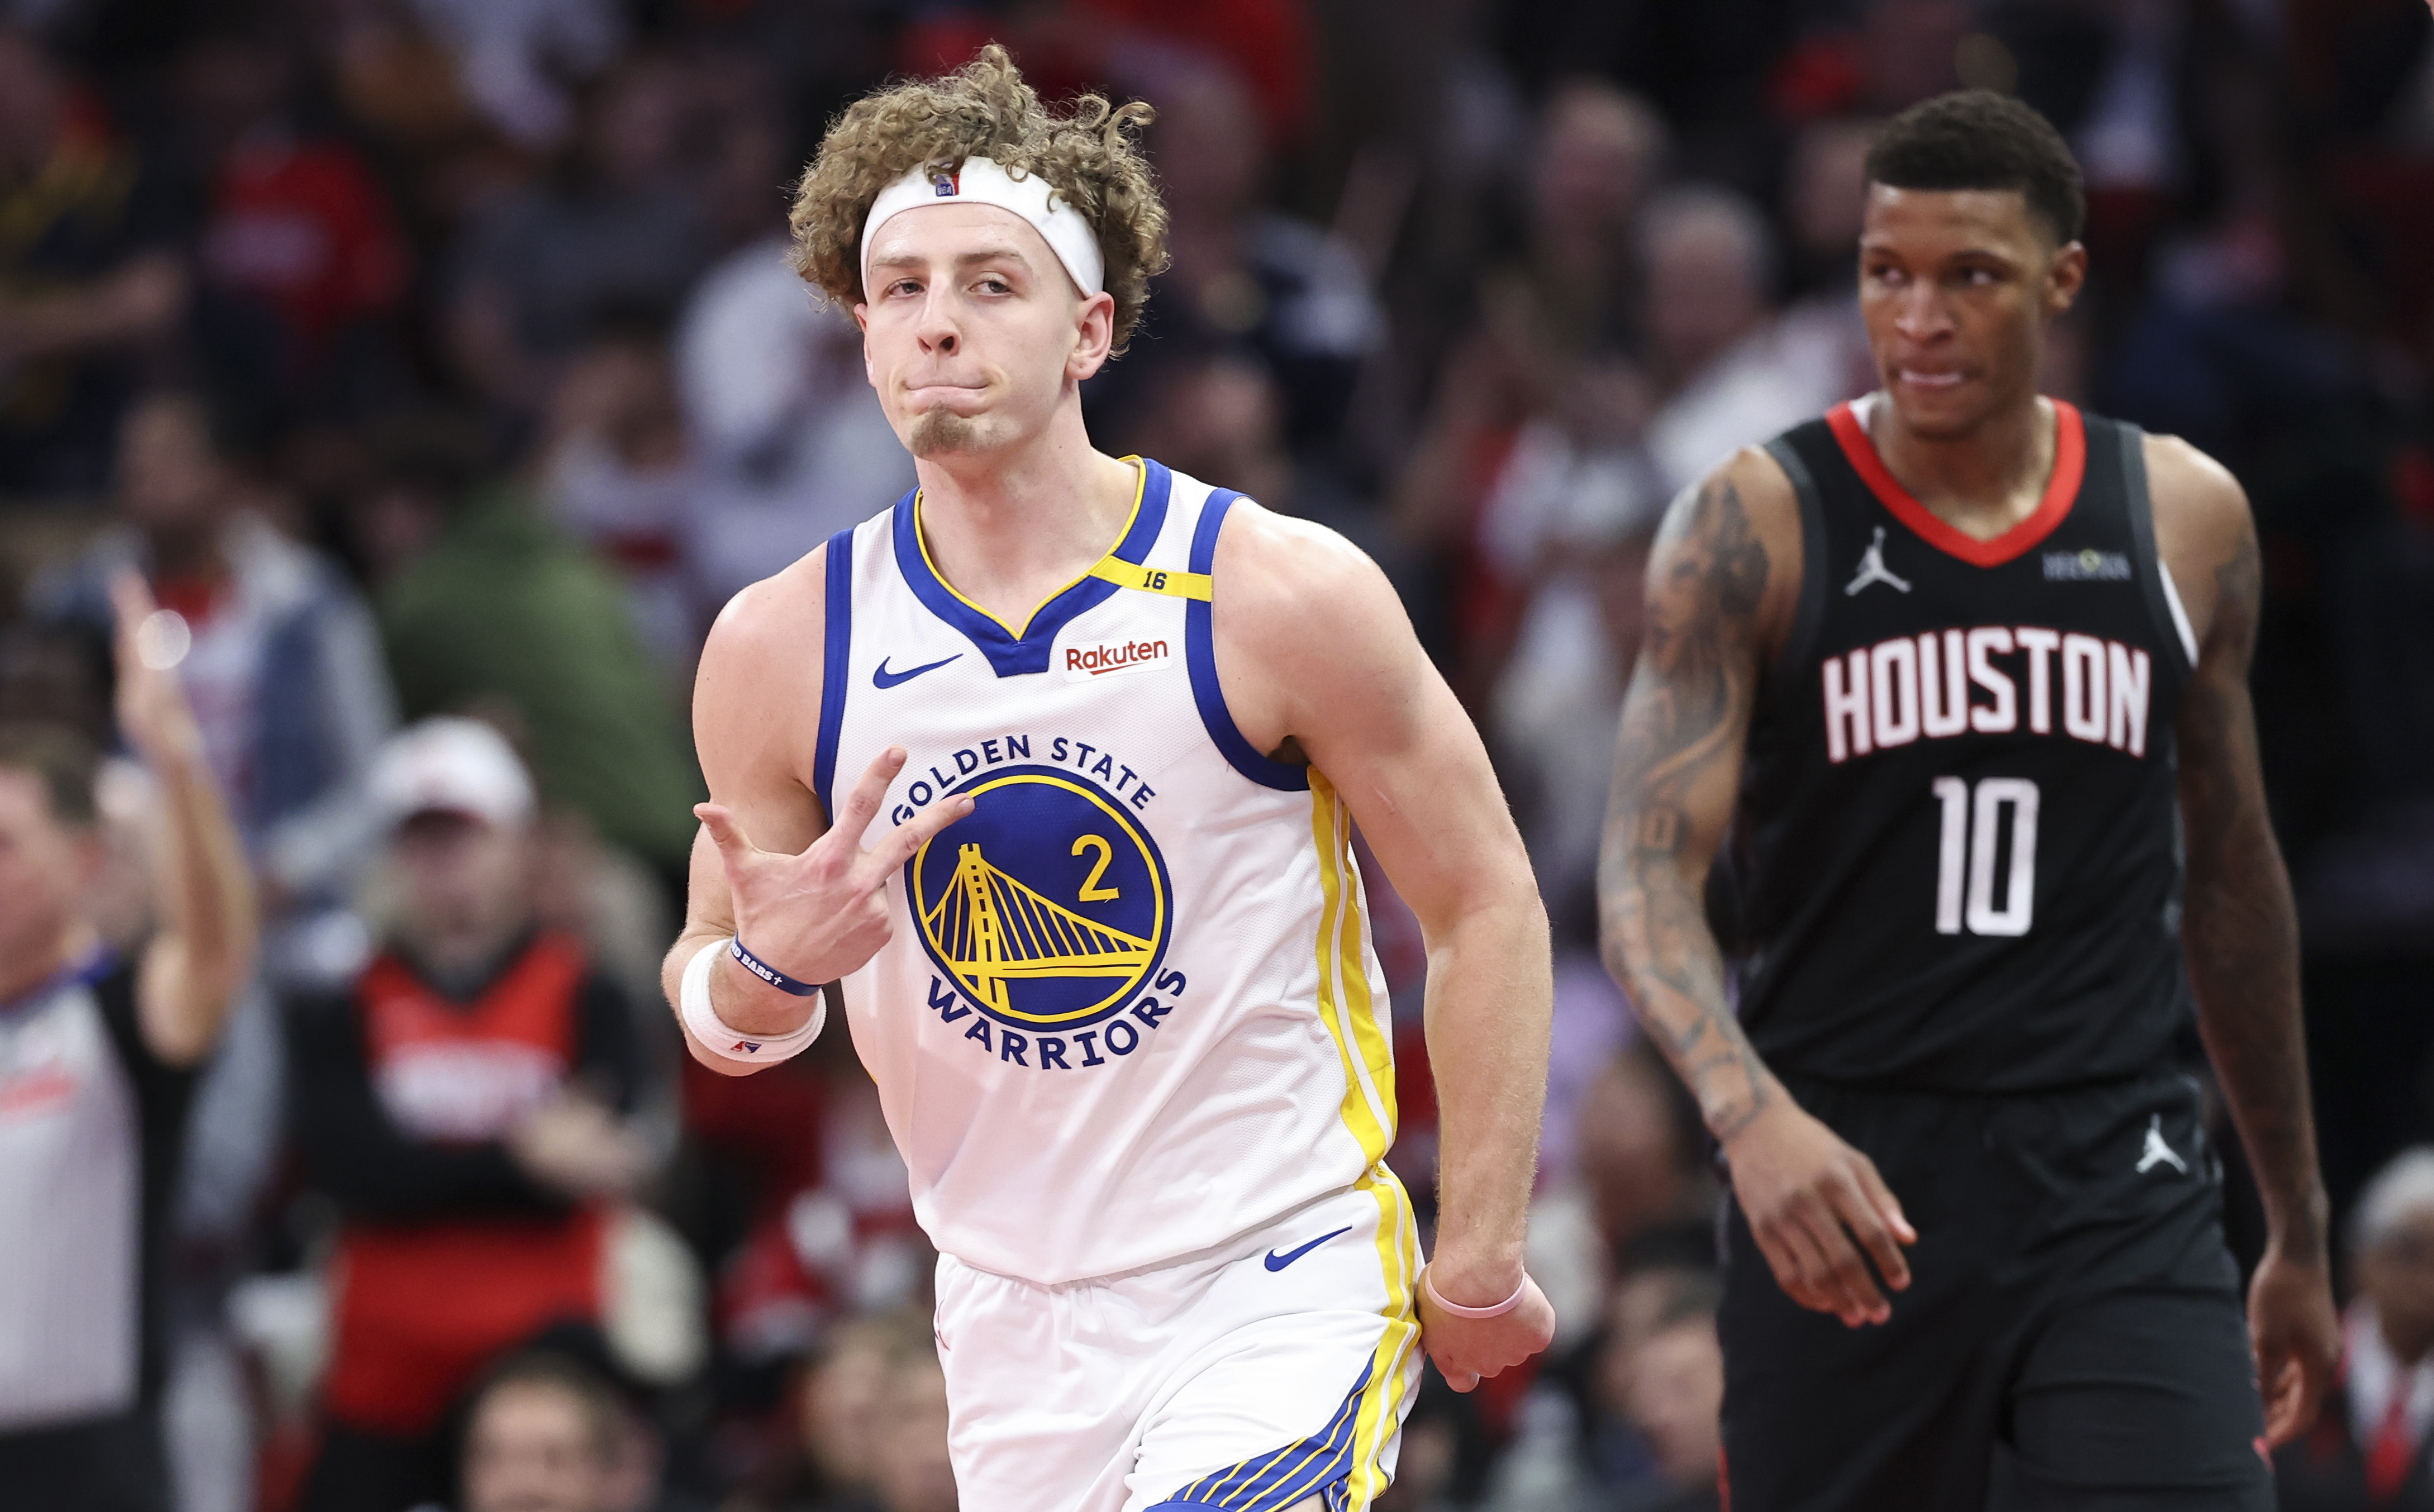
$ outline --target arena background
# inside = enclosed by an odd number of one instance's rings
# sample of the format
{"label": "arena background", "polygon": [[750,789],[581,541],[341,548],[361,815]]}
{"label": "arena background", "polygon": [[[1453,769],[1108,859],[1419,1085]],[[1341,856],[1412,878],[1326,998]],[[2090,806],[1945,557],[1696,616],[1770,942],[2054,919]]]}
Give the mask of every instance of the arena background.
{"label": "arena background", "polygon": [[[1716,458],[1870,386],[1851,294],[1861,158],[1874,121],[1963,85],[2018,93],[2069,134],[2089,178],[2091,283],[2054,337],[2047,391],[2191,440],[2230,464],[2255,505],[2267,565],[2255,697],[2275,822],[2299,888],[2318,1122],[2337,1221],[2372,1173],[2434,1126],[2434,26],[2419,0],[0,0],[0,716],[63,720],[110,744],[109,662],[92,613],[94,569],[135,542],[209,540],[244,606],[188,679],[261,873],[271,919],[262,965],[200,1099],[179,1200],[171,1436],[185,1512],[290,1508],[317,1440],[331,1237],[360,1194],[323,1191],[298,1143],[291,1005],[352,979],[394,893],[360,788],[377,745],[400,721],[466,712],[497,724],[532,765],[547,811],[539,917],[581,935],[626,991],[648,1067],[624,1124],[647,1170],[622,1212],[628,1297],[605,1346],[567,1346],[618,1390],[626,1423],[595,1512],[708,1507],[943,1512],[954,1504],[925,1317],[928,1262],[869,1091],[840,1035],[785,1072],[728,1084],[680,1062],[657,993],[699,784],[683,717],[692,659],[725,597],[898,495],[911,472],[862,380],[852,332],[783,270],[784,188],[834,110],[878,80],[954,66],[994,38],[1052,98],[1094,89],[1159,108],[1148,142],[1174,212],[1174,258],[1132,350],[1086,390],[1093,435],[1337,527],[1385,563],[1431,650],[1488,735],[1557,923],[1559,1020],[1533,1255],[1565,1323],[1543,1363],[1463,1399],[1431,1381],[1410,1432],[1394,1507],[1543,1509],[1713,1505],[1714,1363],[1703,1225],[1714,1194],[1702,1137],[1595,960],[1590,870],[1648,535],[1668,494]],[[1432,1150],[1415,933],[1381,885],[1380,934],[1404,1026],[1402,1171],[1425,1192]],[[2229,1138],[2235,1247],[2253,1260],[2259,1226]],[[232,615],[205,581],[159,584],[173,609]]]}

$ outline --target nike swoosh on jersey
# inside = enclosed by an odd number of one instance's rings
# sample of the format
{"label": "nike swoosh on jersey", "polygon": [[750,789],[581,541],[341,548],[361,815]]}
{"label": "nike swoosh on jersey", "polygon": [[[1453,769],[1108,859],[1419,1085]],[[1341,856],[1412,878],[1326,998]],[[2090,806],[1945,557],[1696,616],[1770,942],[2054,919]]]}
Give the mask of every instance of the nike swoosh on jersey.
{"label": "nike swoosh on jersey", "polygon": [[1280,1271],[1321,1245],[1350,1230],[1348,1226],[1319,1237],[1281,1254],[1272,1250],[1264,1257],[1265,1268],[1271,1272]]}
{"label": "nike swoosh on jersey", "polygon": [[872,679],[875,687],[882,689],[891,688],[959,659],[962,653],[957,653],[938,661],[899,672],[890,672],[885,657],[874,671]]}

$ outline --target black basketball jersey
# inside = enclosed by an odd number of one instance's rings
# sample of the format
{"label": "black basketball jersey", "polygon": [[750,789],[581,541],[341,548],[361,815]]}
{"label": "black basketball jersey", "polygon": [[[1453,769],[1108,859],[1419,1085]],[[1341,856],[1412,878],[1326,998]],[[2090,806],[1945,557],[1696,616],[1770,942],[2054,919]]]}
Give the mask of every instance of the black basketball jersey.
{"label": "black basketball jersey", "polygon": [[1981,542],[1946,525],[1909,495],[1884,467],[1850,404],[1769,443],[1799,493],[1804,542],[1803,587],[1794,632],[1760,689],[1728,865],[1740,914],[1742,1021],[1757,1049],[1781,1074],[1847,1084],[1967,1092],[2046,1090],[2134,1075],[2164,1063],[2191,1002],[2179,939],[2182,865],[2172,728],[2176,706],[2194,664],[2194,638],[2156,554],[2139,430],[2057,404],[2056,463],[2039,508],[2002,537]]}

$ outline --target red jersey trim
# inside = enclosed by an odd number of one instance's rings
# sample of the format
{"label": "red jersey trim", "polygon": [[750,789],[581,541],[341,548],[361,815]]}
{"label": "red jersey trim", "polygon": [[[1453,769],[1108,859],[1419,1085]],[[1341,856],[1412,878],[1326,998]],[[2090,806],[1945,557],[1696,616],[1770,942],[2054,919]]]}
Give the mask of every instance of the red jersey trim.
{"label": "red jersey trim", "polygon": [[2066,517],[2083,482],[2086,455],[2083,420],[2074,404],[2052,399],[2057,420],[2056,454],[2051,473],[2038,507],[2028,517],[1990,541],[1972,537],[1943,521],[1911,496],[1886,467],[1850,402],[1836,405],[1826,418],[1845,456],[1882,505],[1924,541],[1961,560],[1981,568],[1998,566],[2018,558],[2044,541]]}

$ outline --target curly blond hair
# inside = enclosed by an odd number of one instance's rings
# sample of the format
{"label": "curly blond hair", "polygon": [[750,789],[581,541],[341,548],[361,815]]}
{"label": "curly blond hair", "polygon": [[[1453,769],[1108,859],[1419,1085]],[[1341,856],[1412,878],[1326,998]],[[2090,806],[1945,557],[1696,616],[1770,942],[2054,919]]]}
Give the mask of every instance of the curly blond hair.
{"label": "curly blond hair", "polygon": [[1003,46],[991,43],[968,64],[948,76],[896,85],[853,102],[831,126],[797,187],[790,215],[794,268],[832,300],[850,304],[865,301],[859,248],[865,220],[880,193],[909,171],[955,172],[968,157],[987,157],[1016,178],[1037,173],[1093,229],[1105,260],[1105,287],[1114,298],[1114,351],[1123,352],[1143,311],[1151,277],[1165,268],[1168,215],[1136,137],[1157,114],[1145,102],[1113,106],[1096,94],[1080,96],[1067,114],[1053,113],[1024,80]]}

